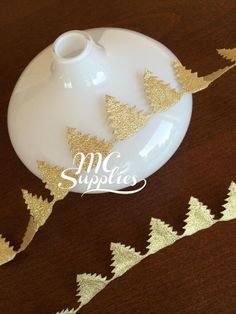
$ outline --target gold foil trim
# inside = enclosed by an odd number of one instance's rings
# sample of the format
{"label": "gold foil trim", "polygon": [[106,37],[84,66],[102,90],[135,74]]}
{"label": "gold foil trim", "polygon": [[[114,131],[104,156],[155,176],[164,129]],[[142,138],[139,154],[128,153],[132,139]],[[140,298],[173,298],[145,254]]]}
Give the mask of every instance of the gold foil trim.
{"label": "gold foil trim", "polygon": [[191,197],[189,203],[189,210],[187,214],[188,217],[184,220],[186,224],[184,228],[185,230],[184,235],[187,236],[187,235],[191,235],[200,230],[208,228],[217,222],[214,220],[214,216],[210,214],[210,210],[197,199],[193,197]]}
{"label": "gold foil trim", "polygon": [[105,98],[106,104],[106,108],[108,117],[108,121],[110,126],[113,130],[114,135],[117,140],[123,140],[127,139],[136,133],[142,128],[146,125],[151,115],[150,114],[146,114],[142,111],[137,111],[136,107],[130,107],[129,105],[120,103],[115,97],[109,96],[107,95]]}
{"label": "gold foil trim", "polygon": [[236,218],[236,185],[233,181],[230,185],[229,189],[228,198],[226,199],[226,203],[222,206],[225,208],[222,212],[222,216],[220,220],[222,221],[226,221],[231,220]]}
{"label": "gold foil trim", "polygon": [[160,249],[164,248],[169,245],[173,244],[175,241],[179,239],[179,236],[176,231],[173,231],[173,227],[167,224],[161,220],[159,219],[151,218],[150,227],[150,231],[147,249],[148,251],[147,255],[153,254],[160,250]]}
{"label": "gold foil trim", "polygon": [[99,292],[103,289],[111,282],[118,277],[122,276],[126,272],[144,259],[151,255],[168,246],[173,244],[178,240],[196,233],[197,232],[210,227],[216,223],[226,220],[231,220],[236,218],[236,185],[233,181],[229,188],[228,198],[226,200],[226,204],[222,206],[226,209],[222,213],[222,218],[216,220],[207,207],[197,199],[193,197],[190,198],[189,205],[188,217],[185,221],[184,232],[180,235],[170,226],[160,219],[152,218],[150,223],[151,229],[148,242],[147,253],[143,255],[135,251],[135,248],[118,243],[111,243],[113,273],[113,277],[109,280],[101,275],[93,274],[95,275],[87,274],[77,275],[77,282],[80,281],[76,295],[80,297],[79,302],[81,302],[79,307],[75,309],[75,312],[79,311],[81,307],[87,303]]}
{"label": "gold foil trim", "polygon": [[35,222],[33,217],[31,216],[25,233],[23,238],[22,243],[18,252],[19,253],[25,250],[31,242],[33,239],[39,228],[38,224]]}
{"label": "gold foil trim", "polygon": [[13,248],[7,240],[1,235],[0,236],[0,265],[2,265],[10,261],[14,258],[17,253]]}
{"label": "gold foil trim", "polygon": [[49,190],[50,190],[50,194],[54,197],[54,202],[60,200],[62,200],[69,192],[69,190],[65,189],[61,189],[59,186],[60,183],[63,184],[63,187],[70,187],[70,182],[64,179],[62,179],[61,174],[64,169],[65,168],[57,167],[52,167],[48,165],[45,161],[38,161],[38,166],[42,179],[43,183],[45,183],[45,187]]}
{"label": "gold foil trim", "polygon": [[42,196],[38,197],[35,194],[34,196],[26,190],[22,190],[23,196],[24,199],[28,209],[30,210],[30,214],[33,218],[34,221],[38,227],[42,226],[46,221],[52,212],[53,202],[49,203],[47,199],[45,200],[42,199]]}
{"label": "gold foil trim", "polygon": [[220,69],[210,74],[205,76],[199,77],[197,72],[192,72],[192,70],[186,69],[179,61],[175,60],[173,63],[173,65],[176,75],[178,81],[183,90],[184,93],[195,93],[208,87],[215,80],[232,68],[235,65],[227,66],[222,69]]}
{"label": "gold foil trim", "polygon": [[121,276],[131,268],[138,263],[143,259],[143,256],[139,253],[141,252],[136,252],[135,249],[129,246],[126,246],[120,243],[111,243],[110,250],[111,248],[112,256],[112,261],[113,261],[111,265],[113,268],[112,272],[114,275],[113,279],[114,278]]}
{"label": "gold foil trim", "polygon": [[179,101],[183,94],[178,92],[174,89],[170,87],[170,85],[160,80],[149,71],[147,69],[144,74],[144,89],[150,105],[155,113],[157,112],[161,112],[165,111],[175,104],[175,103]]}
{"label": "gold foil trim", "polygon": [[217,79],[225,73],[235,66],[235,64],[232,65],[224,67],[226,68],[220,69],[208,75],[204,76],[204,80],[209,82],[210,83]]}
{"label": "gold foil trim", "polygon": [[78,302],[81,304],[81,307],[86,304],[99,292],[105,288],[105,286],[110,282],[108,281],[107,281],[106,277],[102,277],[101,275],[93,274],[88,274],[84,273],[84,274],[77,275],[78,294],[79,298]]}
{"label": "gold foil trim", "polygon": [[75,314],[79,311],[78,310],[72,309],[71,310],[67,309],[66,310],[62,310],[62,311],[55,313],[58,314]]}
{"label": "gold foil trim", "polygon": [[[95,153],[100,153],[104,159],[108,154],[109,154],[112,148],[113,144],[113,142],[108,142],[104,140],[99,140],[96,136],[92,136],[79,132],[77,129],[73,128],[68,128],[67,131],[68,138],[68,142],[72,155],[75,160],[75,162],[79,167],[80,163],[80,158],[75,158],[76,156],[79,153],[83,153],[85,156],[91,153],[94,153],[94,157],[93,168],[98,162],[98,157]],[[90,161],[88,158],[86,158],[83,165],[82,171],[84,171],[88,168]]]}
{"label": "gold foil trim", "polygon": [[187,69],[177,60],[173,62],[173,66],[176,74],[177,79],[185,93],[194,93],[206,88],[211,83],[208,81],[204,80],[204,77],[199,77],[197,72],[192,72],[192,70]]}
{"label": "gold foil trim", "polygon": [[65,169],[57,167],[52,167],[48,165],[43,161],[39,161],[38,166],[42,176],[44,182],[51,193],[54,197],[52,201],[48,203],[48,200],[43,200],[42,196],[34,196],[26,190],[22,189],[22,194],[28,209],[30,213],[30,218],[20,247],[18,251],[15,251],[13,248],[9,246],[9,243],[5,241],[5,239],[0,236],[0,265],[2,265],[13,259],[17,254],[25,250],[32,241],[40,226],[41,226],[46,222],[52,211],[55,202],[64,198],[68,194],[68,190],[64,190],[59,188],[58,184],[62,181],[65,186],[69,183],[63,181],[67,181],[61,178],[61,172]]}
{"label": "gold foil trim", "polygon": [[228,49],[222,48],[224,49],[219,49],[217,50],[218,54],[222,56],[224,58],[233,62],[236,62],[236,47],[232,49]]}

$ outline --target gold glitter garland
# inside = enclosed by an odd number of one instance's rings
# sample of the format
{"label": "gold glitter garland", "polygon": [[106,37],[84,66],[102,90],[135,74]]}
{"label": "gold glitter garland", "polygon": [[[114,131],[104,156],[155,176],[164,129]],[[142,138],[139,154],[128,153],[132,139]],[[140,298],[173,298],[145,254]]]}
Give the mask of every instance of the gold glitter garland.
{"label": "gold glitter garland", "polygon": [[29,210],[34,222],[38,228],[39,227],[42,226],[46,221],[50,215],[52,211],[52,209],[54,202],[48,202],[48,200],[43,200],[41,196],[39,197],[38,198],[35,194],[34,196],[26,190],[22,190],[24,200],[26,205]]}
{"label": "gold glitter garland", "polygon": [[4,264],[15,258],[17,254],[25,250],[33,239],[39,228],[44,225],[51,213],[54,205],[57,201],[62,199],[68,194],[68,190],[63,190],[58,187],[58,183],[64,181],[65,186],[69,183],[61,178],[61,173],[63,170],[63,168],[55,167],[51,167],[42,161],[38,161],[38,167],[40,171],[42,177],[42,181],[46,184],[46,188],[50,190],[50,194],[53,196],[53,200],[50,203],[47,199],[43,200],[42,196],[33,195],[26,190],[22,190],[22,194],[28,209],[30,213],[30,218],[20,247],[16,252],[4,238],[0,234],[0,265]]}
{"label": "gold glitter garland", "polygon": [[178,81],[181,86],[184,93],[195,93],[206,88],[213,82],[222,75],[235,66],[235,64],[226,67],[222,69],[220,69],[208,75],[201,77],[199,77],[197,72],[192,72],[192,70],[189,70],[184,67],[179,61],[173,61],[173,66],[175,70],[176,76]]}
{"label": "gold glitter garland", "polygon": [[[233,64],[203,77],[199,77],[198,74],[186,69],[179,61],[174,61],[173,66],[175,70],[177,78],[182,90],[179,92],[172,88],[166,83],[160,80],[147,69],[144,74],[144,89],[150,106],[153,111],[149,114],[139,111],[134,107],[121,103],[112,96],[106,96],[105,98],[108,120],[115,137],[110,143],[103,140],[99,140],[94,136],[83,134],[76,129],[68,128],[68,142],[73,158],[77,152],[85,153],[97,151],[101,153],[104,158],[111,150],[113,145],[116,141],[128,139],[146,125],[151,116],[158,112],[165,111],[179,101],[182,96],[186,93],[195,93],[207,87],[216,79],[236,65],[236,48],[231,49],[218,49],[219,55],[226,59],[231,61]],[[30,219],[19,250],[17,252],[0,233],[0,266],[15,258],[16,255],[26,249],[34,237],[40,227],[46,222],[52,211],[53,207],[56,202],[65,198],[70,191],[59,187],[59,183],[63,183],[64,188],[68,185],[68,181],[62,179],[61,174],[64,169],[60,167],[52,167],[47,165],[45,161],[38,161],[38,166],[41,176],[46,188],[50,190],[50,193],[53,197],[53,201],[43,200],[41,196],[34,196],[26,190],[22,190],[24,200],[30,213]],[[118,245],[120,253],[129,252],[133,256],[134,260],[138,259],[138,253],[129,248]],[[223,213],[226,221],[229,214],[232,206],[228,204],[228,210]],[[153,220],[153,228],[155,228],[157,221]],[[70,175],[75,175],[71,172]]]}
{"label": "gold glitter garland", "polygon": [[62,189],[59,187],[59,183],[63,182],[65,187],[68,186],[68,181],[64,180],[61,178],[61,174],[64,169],[65,168],[59,167],[52,167],[48,165],[45,161],[38,161],[38,168],[40,172],[42,178],[42,182],[45,183],[45,187],[50,191],[50,193],[53,197],[53,201],[56,202],[56,201],[64,199],[69,192],[70,191],[66,189]]}
{"label": "gold glitter garland", "polygon": [[[104,140],[99,140],[96,136],[92,136],[85,134],[83,134],[74,128],[68,128],[67,131],[68,142],[73,158],[75,158],[75,163],[79,166],[80,163],[77,163],[76,155],[80,152],[82,152],[85,156],[90,153],[101,153],[101,154],[103,158],[107,156],[110,152],[112,148],[113,144],[113,142],[107,142]],[[85,171],[88,167],[90,161],[86,159],[83,165],[83,170]],[[96,154],[94,157],[93,165],[95,168],[95,166],[98,162],[98,157]]]}
{"label": "gold glitter garland", "polygon": [[150,105],[155,113],[157,112],[161,112],[165,111],[170,107],[180,100],[183,94],[182,92],[178,92],[174,89],[170,87],[170,85],[160,80],[151,73],[150,71],[146,70],[144,74],[144,88]]}
{"label": "gold glitter garland", "polygon": [[77,283],[78,287],[76,296],[79,297],[78,301],[80,304],[77,308],[69,310],[64,310],[55,314],[74,314],[76,313],[111,282],[118,277],[122,276],[126,272],[147,257],[170,245],[174,244],[178,240],[187,236],[191,236],[197,232],[210,227],[219,222],[236,219],[236,185],[233,181],[229,187],[228,197],[226,200],[226,204],[222,206],[225,208],[222,212],[222,217],[218,220],[214,218],[207,206],[203,205],[197,198],[191,197],[189,203],[189,207],[186,220],[185,221],[184,232],[180,235],[170,226],[163,221],[159,219],[152,218],[150,224],[150,231],[147,249],[147,253],[143,255],[130,246],[126,246],[120,243],[111,243],[110,247],[112,255],[112,262],[111,266],[113,267],[112,273],[114,274],[112,278],[108,279],[100,274],[86,274],[86,273],[77,275]]}
{"label": "gold glitter garland", "polygon": [[113,130],[114,135],[117,140],[123,140],[127,139],[133,135],[146,125],[151,115],[145,113],[141,111],[137,111],[137,109],[126,104],[120,103],[115,97],[109,96],[105,97],[106,104],[106,108],[108,117],[108,121],[110,126]]}
{"label": "gold glitter garland", "polygon": [[0,259],[0,265],[4,264],[10,261],[14,258],[17,253],[18,252],[15,252],[13,248],[7,240],[0,235],[0,246],[1,250]]}
{"label": "gold glitter garland", "polygon": [[236,47],[232,49],[228,49],[222,48],[224,49],[218,49],[217,52],[224,58],[231,61],[232,62],[236,62]]}

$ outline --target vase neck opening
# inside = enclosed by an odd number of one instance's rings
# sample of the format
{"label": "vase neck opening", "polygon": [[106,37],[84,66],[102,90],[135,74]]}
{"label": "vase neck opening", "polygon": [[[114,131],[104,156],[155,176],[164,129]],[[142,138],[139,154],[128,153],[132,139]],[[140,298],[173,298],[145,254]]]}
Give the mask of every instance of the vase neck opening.
{"label": "vase neck opening", "polygon": [[51,68],[52,78],[55,82],[55,79],[66,88],[80,84],[90,86],[100,84],[105,80],[106,76],[104,72],[105,54],[104,48],[95,42],[88,32],[73,30],[65,33],[58,37],[52,46],[53,62]]}
{"label": "vase neck opening", "polygon": [[63,34],[57,38],[53,46],[53,50],[54,58],[55,58],[57,62],[64,63],[72,63],[80,59],[87,54],[90,48],[91,42],[92,40],[90,36],[86,33],[81,31],[70,31]]}

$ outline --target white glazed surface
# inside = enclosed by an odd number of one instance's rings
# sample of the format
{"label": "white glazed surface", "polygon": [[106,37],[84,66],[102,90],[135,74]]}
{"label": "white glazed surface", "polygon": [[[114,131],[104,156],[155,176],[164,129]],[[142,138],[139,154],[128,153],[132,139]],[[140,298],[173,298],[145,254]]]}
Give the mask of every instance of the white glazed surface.
{"label": "white glazed surface", "polygon": [[[53,62],[52,46],[48,47],[35,57],[23,72],[16,85],[10,101],[8,113],[8,125],[10,137],[16,153],[29,170],[39,177],[36,161],[43,160],[53,166],[72,167],[72,159],[66,137],[66,127],[74,127],[84,133],[95,135],[99,138],[108,140],[112,139],[112,131],[108,126],[105,108],[104,96],[108,94],[114,96],[120,101],[127,104],[136,106],[138,110],[151,111],[144,93],[143,78],[144,69],[148,69],[163,80],[178,88],[173,70],[171,66],[171,61],[176,59],[175,55],[162,44],[142,34],[127,30],[112,28],[96,28],[87,31],[96,43],[91,42],[91,47],[72,60],[58,57],[54,53],[55,62]],[[138,180],[144,179],[159,169],[174,153],[179,146],[184,137],[190,122],[192,107],[192,95],[184,95],[178,103],[165,112],[155,114],[150,120],[146,126],[128,140],[121,141],[114,145],[113,151],[120,151],[121,158],[111,162],[110,167],[117,166],[121,169],[127,169],[127,174],[137,176]],[[127,186],[115,183],[103,185],[103,188],[118,190]],[[86,185],[81,185],[74,189],[75,192],[82,192],[86,191]],[[99,175],[104,174],[100,170]]]}

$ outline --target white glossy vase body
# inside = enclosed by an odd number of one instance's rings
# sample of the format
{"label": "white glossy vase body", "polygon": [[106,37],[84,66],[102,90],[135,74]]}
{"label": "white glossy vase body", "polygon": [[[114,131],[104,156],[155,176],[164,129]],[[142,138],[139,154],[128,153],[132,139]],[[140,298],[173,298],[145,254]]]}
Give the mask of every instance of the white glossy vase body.
{"label": "white glossy vase body", "polygon": [[[172,86],[178,88],[171,65],[171,61],[177,58],[167,48],[158,42],[144,35],[129,30],[109,28],[90,29],[85,32],[73,31],[64,34],[57,39],[53,46],[49,46],[33,59],[22,74],[18,81],[11,97],[8,114],[8,124],[10,137],[16,153],[29,170],[39,177],[36,160],[44,160],[49,164],[67,168],[72,166],[72,158],[67,141],[66,132],[67,127],[77,128],[81,132],[96,136],[100,139],[112,140],[112,130],[108,125],[105,107],[104,96],[108,94],[114,96],[123,103],[134,105],[140,110],[148,112],[150,108],[144,93],[143,76],[144,70],[148,69]],[[125,168],[128,175],[134,175],[140,180],[147,177],[160,168],[174,153],[180,144],[186,132],[190,121],[192,106],[192,95],[185,95],[178,103],[165,112],[155,114],[144,128],[128,139],[115,144],[112,150],[120,152],[122,158],[111,161],[111,166],[118,166],[121,170]],[[102,186],[103,188],[119,190],[127,185],[114,183]],[[86,191],[86,185],[81,185],[73,190],[80,193]],[[99,171],[100,176],[105,173]]]}

